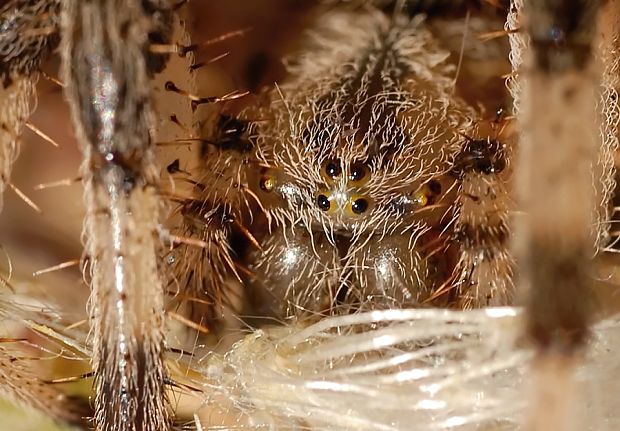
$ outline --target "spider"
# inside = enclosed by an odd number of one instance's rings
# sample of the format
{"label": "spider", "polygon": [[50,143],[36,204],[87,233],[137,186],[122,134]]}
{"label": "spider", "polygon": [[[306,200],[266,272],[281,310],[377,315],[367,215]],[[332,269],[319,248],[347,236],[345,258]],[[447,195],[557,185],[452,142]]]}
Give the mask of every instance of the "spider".
{"label": "spider", "polygon": [[[189,288],[196,296],[206,291],[212,303],[222,303],[224,295],[241,290],[219,287],[237,278],[247,295],[239,314],[271,315],[281,319],[301,315],[323,315],[344,310],[447,304],[465,308],[510,302],[513,294],[512,277],[513,262],[507,250],[509,204],[506,192],[510,139],[502,141],[506,123],[495,116],[484,124],[478,112],[455,94],[455,66],[420,17],[414,22],[402,15],[391,19],[379,11],[363,13],[359,10],[328,14],[312,32],[318,36],[306,38],[304,54],[287,60],[291,78],[275,90],[262,92],[250,108],[237,112],[224,108],[209,117],[209,127],[200,126],[203,140],[197,169],[181,167],[177,158],[169,166],[178,179],[195,182],[191,198],[183,200],[178,209],[183,220],[177,234],[210,244],[201,251],[191,244],[178,247],[167,256],[173,267],[175,289]],[[359,27],[344,25],[353,17],[363,23]],[[168,84],[169,91],[182,92],[173,82]]]}
{"label": "spider", "polygon": [[[89,302],[90,342],[95,383],[94,422],[96,430],[157,430],[170,428],[173,421],[167,405],[166,336],[164,316],[171,311],[202,331],[223,334],[231,315],[246,317],[246,323],[261,326],[265,317],[287,322],[380,309],[438,306],[462,309],[513,304],[517,298],[516,276],[528,299],[528,332],[541,352],[541,363],[571,356],[584,343],[591,313],[587,303],[592,255],[607,246],[617,133],[615,34],[601,19],[602,37],[596,33],[599,4],[584,1],[512,3],[507,8],[513,70],[508,79],[515,109],[506,95],[481,97],[472,76],[474,48],[449,49],[454,24],[424,16],[461,7],[439,2],[400,2],[324,5],[285,62],[286,77],[266,87],[260,72],[266,62],[255,59],[247,88],[219,97],[198,95],[205,79],[177,12],[185,4],[163,0],[93,1],[9,0],[0,10],[0,56],[4,100],[0,109],[2,124],[2,187],[12,185],[9,175],[16,142],[31,109],[29,105],[41,64],[59,42],[62,59],[62,83],[84,158],[81,171],[86,207],[84,272],[92,289]],[[492,14],[471,17],[472,24],[496,23],[505,6],[490,2]],[[518,208],[529,215],[514,228],[515,188],[520,189]],[[532,56],[523,66],[519,55],[526,51],[529,36]],[[471,15],[458,26],[461,35]]]}

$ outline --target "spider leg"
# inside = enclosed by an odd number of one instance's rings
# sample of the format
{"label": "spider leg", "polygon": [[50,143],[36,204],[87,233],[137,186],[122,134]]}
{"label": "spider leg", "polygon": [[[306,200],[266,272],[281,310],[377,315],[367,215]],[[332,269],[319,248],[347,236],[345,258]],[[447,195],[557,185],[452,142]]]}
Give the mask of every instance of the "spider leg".
{"label": "spider leg", "polygon": [[173,177],[174,189],[172,199],[176,202],[168,225],[178,244],[167,254],[169,291],[181,293],[179,302],[187,304],[187,311],[193,320],[206,322],[210,329],[214,329],[228,316],[227,309],[239,313],[245,304],[241,286],[249,271],[240,258],[244,249],[261,247],[248,226],[252,223],[258,201],[249,191],[247,174],[249,165],[254,153],[254,146],[249,141],[246,134],[247,123],[223,112],[214,105],[202,105],[194,108],[193,123],[199,150],[181,164],[176,159],[169,167]]}
{"label": "spider leg", "polygon": [[235,216],[226,202],[216,202],[199,197],[195,199],[188,199],[179,205],[180,216],[173,223],[171,242],[176,243],[164,258],[169,266],[167,272],[168,291],[178,296],[177,307],[182,307],[191,320],[207,326],[210,332],[214,332],[226,317],[226,309],[232,309],[237,312],[241,309],[243,301],[240,287],[245,268],[238,260],[231,246],[231,238],[234,230]]}
{"label": "spider leg", "polygon": [[[580,1],[554,2],[548,1],[514,2],[510,19],[519,19],[527,30],[530,46],[524,68],[517,60],[512,66],[521,69],[521,85],[513,87],[523,131],[516,181],[519,199],[526,216],[518,220],[515,236],[515,249],[521,271],[519,284],[526,297],[526,329],[537,350],[537,356],[533,364],[534,395],[528,420],[529,429],[572,429],[575,417],[574,408],[579,397],[575,381],[575,371],[588,335],[594,307],[592,287],[592,258],[606,239],[611,178],[614,169],[609,162],[610,152],[617,146],[615,136],[611,141],[605,138],[618,124],[614,114],[605,113],[610,101],[603,99],[604,107],[600,108],[600,90],[604,75],[596,56],[597,37],[600,3]],[[513,41],[513,58],[520,58],[525,44],[522,36]]]}
{"label": "spider leg", "polygon": [[[22,342],[27,342],[28,338],[13,338],[1,337],[0,342],[0,396],[29,409],[35,409],[58,422],[87,427],[87,419],[92,413],[88,405],[81,403],[78,397],[72,397],[42,378],[38,356],[29,357],[29,352],[17,345]],[[48,319],[21,307],[18,300],[3,292],[0,296],[0,318],[4,323],[29,321],[34,322]],[[4,278],[2,283],[6,284]]]}
{"label": "spider leg", "polygon": [[507,177],[508,151],[506,145],[495,139],[468,139],[456,158],[452,173],[457,175],[459,186],[456,203],[457,210],[453,238],[458,247],[457,263],[453,274],[453,278],[457,291],[459,305],[464,308],[473,308],[490,305],[506,305],[512,303],[514,294],[513,275],[514,261],[508,249],[509,237],[508,215],[511,205],[508,190]]}
{"label": "spider leg", "polygon": [[2,205],[2,195],[6,186],[10,180],[11,166],[18,153],[18,140],[23,127],[34,108],[36,97],[36,86],[40,65],[57,45],[59,40],[60,2],[56,0],[10,0],[0,7],[0,63],[0,209]]}
{"label": "spider leg", "polygon": [[77,136],[84,156],[82,173],[85,189],[86,217],[85,223],[86,251],[90,264],[88,269],[91,282],[90,314],[96,394],[95,401],[95,423],[98,430],[164,430],[169,428],[169,414],[166,407],[163,324],[164,296],[158,269],[159,246],[157,239],[159,204],[157,193],[157,170],[154,164],[154,146],[151,139],[151,94],[148,74],[152,59],[147,36],[160,29],[160,17],[168,12],[163,5],[148,1],[112,1],[63,2],[63,72],[66,95],[71,108]]}
{"label": "spider leg", "polygon": [[35,372],[19,361],[13,353],[7,348],[0,346],[0,395],[30,408],[34,408],[57,421],[85,427],[87,426],[85,419],[90,413],[90,409],[86,406],[76,402],[77,398],[73,398],[64,394],[42,380]]}
{"label": "spider leg", "polygon": [[[596,163],[600,144],[596,106],[596,97],[601,75],[594,57],[594,38],[598,11],[595,2],[570,2],[568,11],[548,1],[528,3],[528,30],[531,41],[531,61],[524,83],[524,103],[522,107],[524,135],[521,141],[518,186],[522,203],[528,217],[518,224],[520,234],[516,236],[522,274],[521,281],[528,288],[529,332],[542,349],[570,351],[583,343],[591,311],[588,300],[591,282],[589,271],[592,255],[595,250],[592,231],[594,199],[592,183],[592,168]],[[568,16],[579,17],[576,21]]]}
{"label": "spider leg", "polygon": [[610,241],[610,221],[612,217],[612,203],[616,184],[615,178],[616,172],[616,155],[619,145],[618,127],[620,120],[620,108],[618,102],[618,91],[620,80],[620,29],[617,24],[620,20],[620,7],[617,2],[607,2],[602,8],[599,18],[599,33],[596,45],[602,68],[602,81],[598,106],[600,122],[600,148],[598,149],[597,160],[593,170],[593,178],[595,190],[595,222],[598,229],[596,236],[596,249],[600,250],[607,246]]}
{"label": "spider leg", "polygon": [[[18,153],[18,140],[22,129],[34,108],[39,67],[59,42],[60,2],[53,0],[28,1],[22,0],[10,0],[0,7],[0,56],[0,209],[2,205],[2,195],[7,184],[9,184],[12,164]],[[10,347],[0,346],[0,393],[18,403],[40,410],[56,420],[84,425],[81,417],[88,415],[88,409],[73,405],[67,396],[43,381],[23,362],[17,361]],[[0,314],[11,313],[20,316],[19,310],[13,310],[11,304],[3,301],[0,305]]]}

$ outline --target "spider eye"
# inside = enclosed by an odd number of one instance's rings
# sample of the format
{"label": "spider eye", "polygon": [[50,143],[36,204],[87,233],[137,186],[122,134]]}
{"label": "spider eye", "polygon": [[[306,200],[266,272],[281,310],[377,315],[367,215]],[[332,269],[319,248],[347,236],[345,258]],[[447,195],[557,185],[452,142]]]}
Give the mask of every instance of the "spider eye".
{"label": "spider eye", "polygon": [[428,198],[424,190],[419,190],[421,191],[416,192],[414,196],[414,200],[418,206],[423,207],[427,205],[428,203]]}
{"label": "spider eye", "polygon": [[317,197],[316,202],[319,208],[323,211],[329,211],[331,206],[331,204],[330,200],[327,196],[323,194],[319,194]]}
{"label": "spider eye", "polygon": [[419,207],[423,207],[429,204],[434,203],[439,195],[440,195],[442,190],[441,183],[436,180],[432,179],[426,183],[415,193],[414,198]]}
{"label": "spider eye", "polygon": [[364,196],[354,195],[348,201],[346,206],[346,210],[349,215],[359,216],[364,213],[369,209],[370,205],[370,201]]}
{"label": "spider eye", "polygon": [[355,163],[350,166],[349,180],[355,183],[359,183],[363,180],[368,176],[368,169],[366,165],[362,163]]}
{"label": "spider eye", "polygon": [[268,175],[263,175],[260,179],[259,185],[262,190],[266,192],[270,192],[273,191],[276,185],[276,181],[275,177]]}
{"label": "spider eye", "polygon": [[359,198],[352,202],[351,207],[353,213],[357,214],[361,214],[365,212],[368,208],[369,205],[367,200],[363,198]]}
{"label": "spider eye", "polygon": [[328,178],[333,180],[337,178],[341,175],[342,171],[340,161],[336,160],[329,160],[325,163],[324,167],[324,171],[325,173]]}

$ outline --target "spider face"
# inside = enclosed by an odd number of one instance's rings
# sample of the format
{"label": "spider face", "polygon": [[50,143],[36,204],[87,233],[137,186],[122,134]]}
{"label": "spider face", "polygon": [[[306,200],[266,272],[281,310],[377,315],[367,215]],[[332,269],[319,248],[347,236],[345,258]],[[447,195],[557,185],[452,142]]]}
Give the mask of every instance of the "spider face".
{"label": "spider face", "polygon": [[[450,236],[437,233],[452,230],[458,205],[455,162],[472,158],[482,165],[495,155],[494,148],[463,147],[477,114],[462,101],[451,94],[453,66],[447,62],[447,56],[419,20],[398,19],[394,24],[382,15],[360,13],[355,15],[371,32],[356,34],[356,28],[343,27],[345,16],[335,13],[323,18],[316,32],[354,41],[334,52],[331,45],[309,37],[310,50],[301,57],[290,60],[293,78],[270,93],[270,108],[244,114],[246,120],[252,123],[252,115],[262,120],[251,127],[250,138],[254,143],[262,170],[255,189],[271,221],[271,232],[263,237],[262,250],[252,251],[247,261],[258,282],[250,282],[259,291],[269,292],[271,308],[281,317],[308,312],[331,313],[340,308],[377,307],[398,307],[419,304],[432,288],[446,281],[449,273],[451,254],[444,252],[436,263],[436,249],[451,249]],[[460,164],[465,176],[473,169],[465,163]],[[315,58],[324,60],[316,65]]]}

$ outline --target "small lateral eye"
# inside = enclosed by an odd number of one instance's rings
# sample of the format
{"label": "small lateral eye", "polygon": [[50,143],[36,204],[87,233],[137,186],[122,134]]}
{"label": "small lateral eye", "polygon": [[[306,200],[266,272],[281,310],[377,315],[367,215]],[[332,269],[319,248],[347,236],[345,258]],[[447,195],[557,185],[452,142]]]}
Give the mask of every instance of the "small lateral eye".
{"label": "small lateral eye", "polygon": [[415,193],[414,198],[417,204],[421,207],[431,204],[435,203],[436,199],[440,195],[442,190],[441,183],[436,180],[432,179],[426,183]]}
{"label": "small lateral eye", "polygon": [[323,211],[329,211],[331,207],[331,202],[329,198],[329,197],[324,194],[319,194],[316,199],[317,206]]}
{"label": "small lateral eye", "polygon": [[327,177],[332,180],[337,178],[341,175],[342,171],[341,165],[339,160],[328,160],[324,165],[324,171]]}
{"label": "small lateral eye", "polygon": [[359,183],[365,179],[369,175],[368,169],[366,165],[362,163],[353,163],[350,168],[349,180],[355,183]]}
{"label": "small lateral eye", "polygon": [[418,206],[423,207],[427,205],[428,203],[428,198],[424,190],[419,190],[421,191],[416,192],[414,196],[414,199]]}
{"label": "small lateral eye", "polygon": [[274,176],[268,175],[262,175],[260,179],[259,185],[262,191],[269,192],[273,191],[276,185],[276,180]]}

